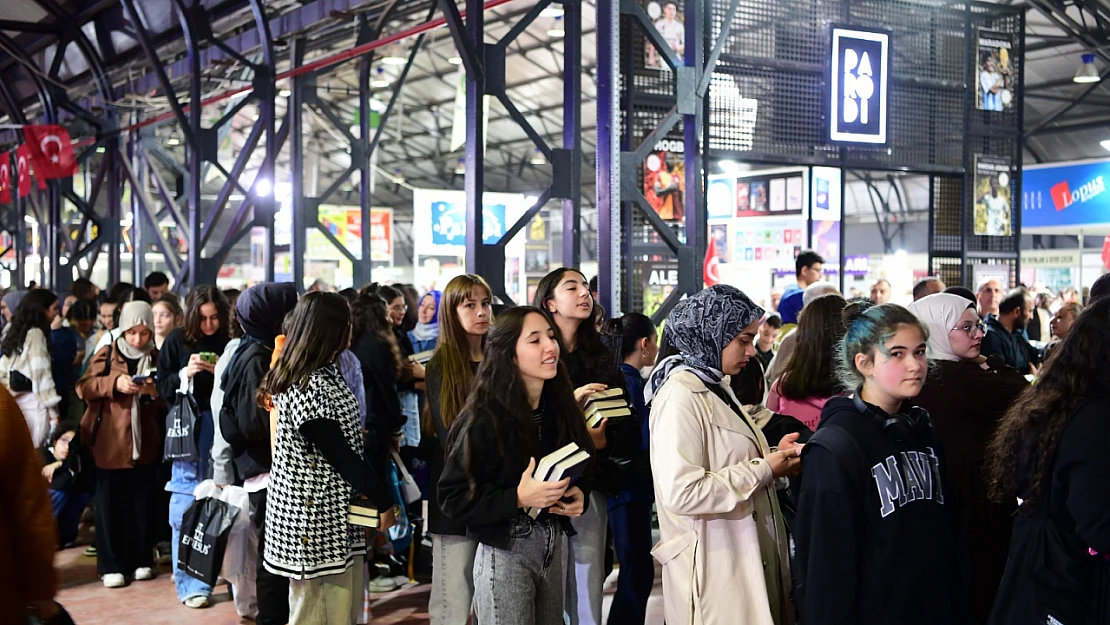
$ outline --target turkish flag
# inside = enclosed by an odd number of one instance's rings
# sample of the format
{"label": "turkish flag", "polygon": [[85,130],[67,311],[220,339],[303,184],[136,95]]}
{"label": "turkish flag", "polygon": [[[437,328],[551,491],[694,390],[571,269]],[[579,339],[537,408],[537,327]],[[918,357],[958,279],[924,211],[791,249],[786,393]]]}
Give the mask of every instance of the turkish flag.
{"label": "turkish flag", "polygon": [[0,204],[6,204],[11,202],[11,198],[10,185],[11,187],[10,172],[11,157],[8,152],[4,152],[0,157]]}
{"label": "turkish flag", "polygon": [[719,261],[715,245],[715,241],[711,236],[710,239],[703,265],[703,279],[706,287],[714,286],[719,283]]}
{"label": "turkish flag", "polygon": [[21,198],[28,196],[31,192],[31,150],[28,145],[24,144],[18,147],[16,151],[16,166],[17,186],[18,196]]}
{"label": "turkish flag", "polygon": [[26,141],[25,145],[30,146],[35,176],[41,180],[46,180],[72,177],[76,167],[76,157],[69,134],[64,127],[57,125],[29,125],[23,127],[24,136]]}
{"label": "turkish flag", "polygon": [[1110,269],[1110,236],[1105,236],[1104,243],[1101,258],[1105,267]]}

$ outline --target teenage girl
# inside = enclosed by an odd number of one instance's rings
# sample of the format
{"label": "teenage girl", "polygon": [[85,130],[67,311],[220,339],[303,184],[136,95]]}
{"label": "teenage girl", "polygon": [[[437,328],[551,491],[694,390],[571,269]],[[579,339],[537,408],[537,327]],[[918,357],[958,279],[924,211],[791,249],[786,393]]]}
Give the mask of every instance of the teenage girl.
{"label": "teenage girl", "polygon": [[[511,623],[515,625],[559,625],[563,624],[565,536],[573,531],[568,520],[580,516],[588,505],[586,492],[566,479],[554,482],[534,480],[532,474],[541,458],[572,442],[593,455],[593,447],[559,355],[558,331],[548,317],[534,307],[520,307],[507,310],[490,333],[483,360],[474,380],[474,390],[449,434],[447,463],[439,482],[439,501],[446,515],[467,526],[469,533],[480,541],[474,569],[475,585],[474,609],[478,623]],[[541,510],[536,520],[524,512],[527,507]]]}
{"label": "teenage girl", "polygon": [[[598,465],[592,486],[594,499],[587,513],[574,521],[575,535],[568,541],[573,567],[568,564],[566,610],[570,625],[599,625],[602,621],[602,588],[606,574],[605,563],[607,516],[606,497],[619,494],[622,469],[638,455],[641,445],[640,423],[632,419],[617,419],[612,422],[604,421],[588,431],[598,453]],[[533,305],[548,313],[558,330],[561,359],[567,370],[577,401],[583,402],[596,393],[611,387],[624,387],[624,377],[612,355],[602,342],[594,322],[594,302],[585,276],[577,270],[563,267],[551,272],[538,283]]]}
{"label": "teenage girl", "polygon": [[478,542],[467,536],[466,525],[449,519],[438,504],[436,486],[445,464],[445,445],[449,432],[466,402],[473,386],[474,375],[483,359],[483,350],[492,320],[491,291],[485,280],[476,275],[461,275],[452,279],[444,289],[439,317],[439,339],[435,354],[426,366],[427,397],[424,432],[433,440],[430,465],[428,528],[433,540],[433,583],[429,605],[430,620],[433,625],[465,625],[469,618],[474,592],[473,569]]}
{"label": "teenage girl", "polygon": [[944,460],[927,412],[912,403],[926,381],[928,329],[910,312],[897,304],[876,306],[852,319],[841,344],[840,357],[844,388],[854,395],[830,398],[824,406],[819,430],[805,446],[798,514],[795,531],[798,587],[795,595],[801,621],[809,625],[947,625],[968,622],[960,560],[952,533]]}

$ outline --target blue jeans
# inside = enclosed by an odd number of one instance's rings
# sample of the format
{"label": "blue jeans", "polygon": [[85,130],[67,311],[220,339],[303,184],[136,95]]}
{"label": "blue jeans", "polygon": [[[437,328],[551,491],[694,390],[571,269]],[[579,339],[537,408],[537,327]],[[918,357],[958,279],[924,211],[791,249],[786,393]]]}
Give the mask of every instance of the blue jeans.
{"label": "blue jeans", "polygon": [[189,507],[196,500],[190,495],[172,493],[170,501],[170,523],[172,530],[172,554],[173,578],[179,601],[183,602],[190,598],[198,596],[211,597],[212,587],[205,583],[189,575],[178,567],[178,554],[181,536],[182,517]]}
{"label": "blue jeans", "polygon": [[629,625],[644,624],[646,616],[646,607],[654,584],[654,562],[651,555],[652,544],[651,511],[651,502],[636,500],[610,508],[608,519],[612,533],[616,555],[620,564],[617,588],[613,598],[608,621],[609,625]]}
{"label": "blue jeans", "polygon": [[81,515],[91,499],[89,494],[65,491],[49,490],[51,498],[54,518],[57,524],[59,544],[63,546],[70,543],[74,542],[77,536]]}

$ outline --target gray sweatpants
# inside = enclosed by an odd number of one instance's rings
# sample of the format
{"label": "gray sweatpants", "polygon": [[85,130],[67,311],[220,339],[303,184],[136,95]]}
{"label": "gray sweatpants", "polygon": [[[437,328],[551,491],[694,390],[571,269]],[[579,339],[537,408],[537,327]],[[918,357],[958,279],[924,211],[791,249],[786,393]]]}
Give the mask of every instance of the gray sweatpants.
{"label": "gray sweatpants", "polygon": [[500,549],[483,544],[479,545],[474,566],[474,581],[475,585],[474,606],[477,622],[483,625],[563,625],[563,609],[565,574],[566,538],[559,522],[550,518],[538,522],[521,515],[512,522],[510,542],[508,549]]}

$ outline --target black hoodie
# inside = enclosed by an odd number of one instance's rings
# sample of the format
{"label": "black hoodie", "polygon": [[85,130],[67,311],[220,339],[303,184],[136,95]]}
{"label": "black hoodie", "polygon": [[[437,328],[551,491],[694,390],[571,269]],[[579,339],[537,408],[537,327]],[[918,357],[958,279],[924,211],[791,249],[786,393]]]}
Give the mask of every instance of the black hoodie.
{"label": "black hoodie", "polygon": [[[943,458],[930,428],[921,428],[911,442],[898,442],[884,433],[876,422],[859,411],[850,397],[834,397],[826,403],[818,430],[804,448],[802,480],[795,527],[797,588],[795,600],[805,625],[962,625],[968,622],[961,557],[953,539],[943,475]],[[848,436],[837,441],[835,428]]]}

